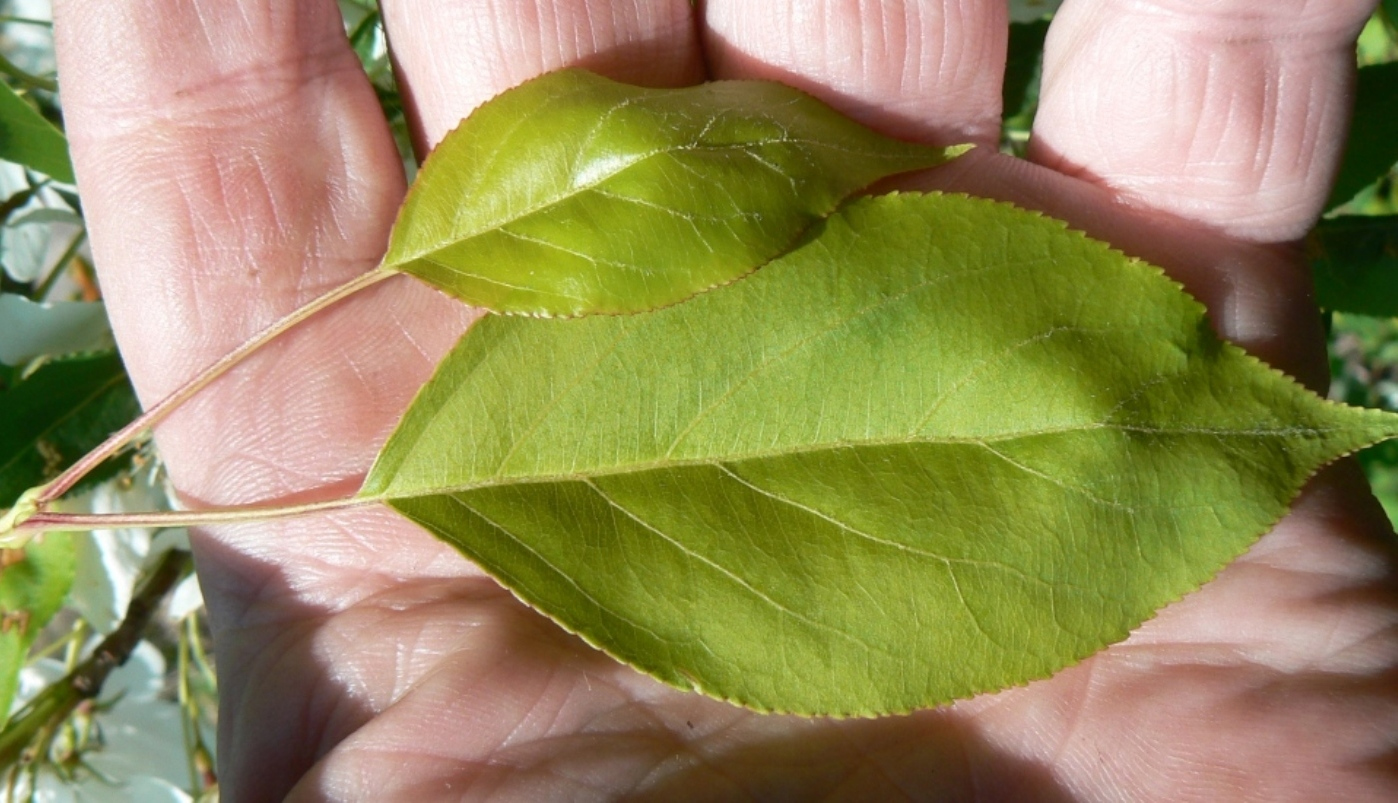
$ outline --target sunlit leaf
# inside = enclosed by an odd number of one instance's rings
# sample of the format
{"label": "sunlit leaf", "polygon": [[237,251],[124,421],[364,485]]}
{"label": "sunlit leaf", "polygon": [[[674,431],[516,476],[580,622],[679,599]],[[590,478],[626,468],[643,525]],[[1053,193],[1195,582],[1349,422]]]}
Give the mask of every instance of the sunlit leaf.
{"label": "sunlit leaf", "polygon": [[74,179],[65,136],[8,86],[0,81],[0,159],[18,163],[66,183],[72,183]]}
{"label": "sunlit leaf", "polygon": [[35,637],[61,606],[72,584],[74,576],[74,549],[72,540],[61,534],[52,534],[32,542],[20,550],[0,550],[0,726],[6,721],[17,688],[19,675]]}
{"label": "sunlit leaf", "polygon": [[799,91],[771,82],[724,81],[680,89],[649,89],[619,84],[583,70],[567,70],[538,78],[486,103],[440,144],[425,163],[396,221],[384,267],[413,274],[472,304],[498,311],[547,316],[634,312],[668,305],[746,274],[794,245],[802,233],[851,193],[886,175],[939,164],[953,151],[897,142],[863,128]]}
{"label": "sunlit leaf", "polygon": [[1319,305],[1325,309],[1382,317],[1398,316],[1398,216],[1343,216],[1322,221],[1307,239],[1307,252],[1312,266]]}
{"label": "sunlit leaf", "polygon": [[[47,481],[136,416],[140,409],[119,357],[114,352],[49,361],[12,387],[0,389],[0,509],[6,508],[27,489]],[[89,476],[88,483],[110,476],[120,467],[122,461],[110,462]]]}
{"label": "sunlit leaf", "polygon": [[1359,70],[1355,97],[1354,116],[1344,157],[1326,208],[1332,208],[1348,201],[1366,186],[1377,180],[1398,162],[1398,62],[1366,66]]}
{"label": "sunlit leaf", "polygon": [[652,314],[556,321],[487,317],[451,353],[384,448],[361,493],[387,502],[476,561],[524,600],[607,652],[666,682],[761,709],[863,715],[910,710],[1044,676],[1120,639],[1157,609],[1206,581],[1279,519],[1305,479],[1329,459],[1398,432],[1394,416],[1327,403],[1212,334],[1199,305],[1159,272],[1042,217],[991,201],[954,196],[900,196],[860,200],[829,219],[818,237],[740,282]]}

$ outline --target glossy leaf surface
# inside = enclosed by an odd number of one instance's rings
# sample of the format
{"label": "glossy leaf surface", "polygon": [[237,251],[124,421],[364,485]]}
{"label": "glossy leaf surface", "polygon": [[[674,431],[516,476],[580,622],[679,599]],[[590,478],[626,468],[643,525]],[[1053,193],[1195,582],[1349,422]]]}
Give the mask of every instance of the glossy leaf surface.
{"label": "glossy leaf surface", "polygon": [[0,81],[0,159],[18,163],[66,183],[72,183],[74,179],[66,137],[7,85]]}
{"label": "glossy leaf surface", "polygon": [[679,89],[648,89],[620,84],[582,70],[567,70],[537,78],[483,105],[434,150],[419,174],[395,224],[384,268],[410,273],[471,304],[497,311],[543,316],[633,312],[665,306],[744,275],[793,246],[802,233],[853,192],[884,176],[939,164],[949,151],[899,142],[867,130],[797,90],[771,82],[726,81]]}
{"label": "glossy leaf surface", "polygon": [[381,454],[363,489],[459,548],[529,603],[619,659],[670,683],[761,709],[815,714],[866,715],[911,710],[1044,676],[1122,638],[1155,610],[1202,584],[1279,519],[1303,482],[1324,462],[1398,431],[1394,416],[1327,403],[1213,335],[1198,304],[1156,270],[1027,211],[965,196],[905,195],[860,200],[830,218],[818,237],[740,282],[649,315],[554,321],[488,317],[466,336],[420,395]]}
{"label": "glossy leaf surface", "polygon": [[[48,362],[10,388],[0,388],[0,499],[0,509],[9,507],[21,493],[50,479],[139,414],[139,405],[119,357],[114,352],[58,359]],[[119,458],[99,468],[83,481],[85,486],[112,476],[126,460]]]}

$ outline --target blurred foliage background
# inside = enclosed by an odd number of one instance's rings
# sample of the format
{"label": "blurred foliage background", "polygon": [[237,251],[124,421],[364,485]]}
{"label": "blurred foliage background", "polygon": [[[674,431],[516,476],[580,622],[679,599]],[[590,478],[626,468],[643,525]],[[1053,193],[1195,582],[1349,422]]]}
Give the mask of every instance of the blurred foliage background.
{"label": "blurred foliage background", "polygon": [[[6,801],[206,801],[218,799],[214,746],[217,710],[215,659],[182,531],[114,530],[37,541],[21,550],[0,550],[0,791]],[[81,200],[67,160],[47,0],[0,0],[0,510],[27,488],[51,478],[139,412],[101,307],[100,272],[87,247]],[[1329,335],[1332,399],[1398,411],[1398,69],[1398,0],[1384,0],[1357,43],[1359,78],[1354,127],[1327,214],[1305,243]],[[1011,25],[1002,150],[1023,156],[1036,110],[1042,50],[1056,0],[1010,0]],[[99,513],[169,508],[169,493],[157,455],[143,445],[110,462],[79,487],[64,509]],[[399,143],[410,177],[416,167],[375,1],[340,0],[349,41],[361,59]],[[1398,520],[1398,441],[1362,452],[1360,459],[1389,515]]]}

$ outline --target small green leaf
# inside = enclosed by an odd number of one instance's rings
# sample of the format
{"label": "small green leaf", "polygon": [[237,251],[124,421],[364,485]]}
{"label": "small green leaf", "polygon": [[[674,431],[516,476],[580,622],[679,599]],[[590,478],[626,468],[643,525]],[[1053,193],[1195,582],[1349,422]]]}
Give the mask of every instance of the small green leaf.
{"label": "small green leaf", "polygon": [[726,81],[679,89],[647,89],[616,83],[586,71],[568,70],[537,78],[483,105],[437,147],[422,168],[395,225],[383,268],[410,273],[471,304],[497,311],[545,316],[635,312],[665,306],[740,277],[793,246],[802,233],[853,192],[884,176],[935,165],[964,149],[938,149],[898,142],[868,131],[796,89],[769,82]]}
{"label": "small green leaf", "polygon": [[75,549],[73,540],[60,534],[52,534],[29,543],[21,550],[0,550],[0,727],[6,722],[18,685],[18,677],[35,637],[59,609],[71,588],[75,573]]}
{"label": "small green leaf", "polygon": [[419,396],[379,456],[360,495],[383,500],[461,550],[523,599],[601,649],[664,681],[760,709],[829,715],[870,715],[914,709],[1043,677],[1121,638],[1160,607],[1201,585],[1278,520],[1304,481],[1323,463],[1398,432],[1398,416],[1328,403],[1212,334],[1201,307],[1158,271],[1043,217],[995,202],[958,196],[897,195],[856,201],[828,219],[819,235],[741,282],[652,314],[557,321],[488,317],[463,339]]}
{"label": "small green leaf", "polygon": [[[103,441],[109,434],[134,419],[140,408],[119,357],[114,352],[53,360],[46,363],[12,387],[0,389],[0,509],[7,508],[24,490],[45,482]],[[111,461],[88,476],[87,484],[110,476],[122,466],[122,461]]]}
{"label": "small green leaf", "polygon": [[1350,200],[1361,190],[1388,172],[1398,161],[1398,62],[1365,66],[1358,71],[1353,119],[1345,154],[1326,209],[1331,209]]}
{"label": "small green leaf", "polygon": [[1381,317],[1398,316],[1398,216],[1343,216],[1322,221],[1307,239],[1307,252],[1313,270],[1318,302],[1323,309]]}
{"label": "small green leaf", "polygon": [[23,165],[65,183],[74,183],[74,177],[65,136],[3,82],[0,82],[0,158]]}

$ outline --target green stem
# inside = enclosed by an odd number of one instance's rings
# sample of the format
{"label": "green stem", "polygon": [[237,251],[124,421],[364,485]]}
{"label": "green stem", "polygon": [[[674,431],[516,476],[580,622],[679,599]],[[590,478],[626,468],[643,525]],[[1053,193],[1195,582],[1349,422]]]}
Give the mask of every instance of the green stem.
{"label": "green stem", "polygon": [[42,532],[82,532],[96,530],[136,528],[164,528],[267,521],[324,512],[352,509],[379,503],[378,499],[350,497],[288,506],[247,506],[212,508],[190,511],[171,511],[101,514],[83,514],[40,511],[24,519],[8,533],[0,533],[0,539],[19,537],[25,540]]}
{"label": "green stem", "polygon": [[9,767],[22,759],[35,737],[65,720],[83,701],[97,697],[111,671],[125,662],[140,642],[143,632],[165,596],[183,575],[191,561],[187,552],[172,550],[165,554],[157,565],[136,590],[123,620],[117,628],[100,643],[94,652],[59,681],[48,686],[14,715],[0,734],[0,767]]}
{"label": "green stem", "polygon": [[178,659],[178,697],[182,713],[182,729],[185,743],[187,764],[190,775],[190,794],[197,798],[216,783],[208,746],[203,738],[202,728],[203,714],[202,706],[191,675],[196,672],[203,674],[205,669],[197,656],[203,648],[198,645],[202,639],[199,631],[198,611],[188,615],[182,623],[177,655]]}
{"label": "green stem", "polygon": [[76,462],[51,482],[39,487],[38,492],[30,499],[39,512],[63,495],[92,470],[162,421],[182,404],[250,355],[288,330],[319,312],[356,293],[397,274],[383,269],[378,269],[359,276],[300,307],[211,365]]}
{"label": "green stem", "polygon": [[51,92],[58,92],[58,87],[54,80],[33,75],[20,68],[0,53],[0,72],[11,77],[19,84],[30,89],[39,89]]}
{"label": "green stem", "polygon": [[191,638],[187,620],[181,630],[177,648],[177,699],[181,708],[181,722],[187,769],[189,773],[190,783],[189,789],[192,795],[197,795],[200,789],[200,775],[196,767],[195,754],[196,746],[199,740],[197,705],[190,690],[189,674],[190,670],[187,640]]}
{"label": "green stem", "polygon": [[38,26],[52,29],[52,23],[47,20],[38,19],[23,17],[12,15],[0,15],[0,24],[17,24]]}
{"label": "green stem", "polygon": [[76,255],[87,236],[86,229],[80,229],[70,242],[55,264],[52,270],[35,291],[33,297],[39,301],[45,301],[54,286],[64,273],[69,263]]}

